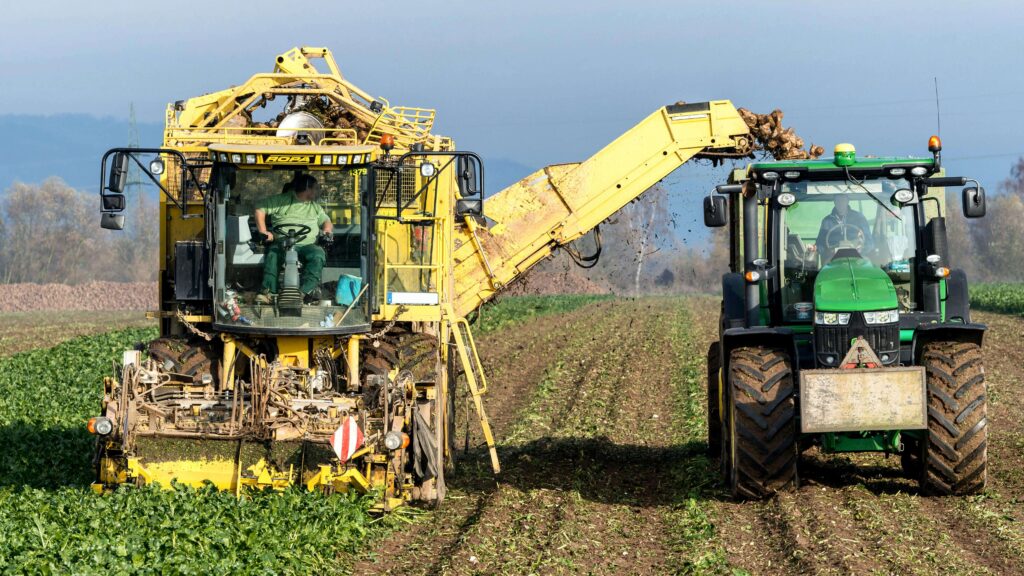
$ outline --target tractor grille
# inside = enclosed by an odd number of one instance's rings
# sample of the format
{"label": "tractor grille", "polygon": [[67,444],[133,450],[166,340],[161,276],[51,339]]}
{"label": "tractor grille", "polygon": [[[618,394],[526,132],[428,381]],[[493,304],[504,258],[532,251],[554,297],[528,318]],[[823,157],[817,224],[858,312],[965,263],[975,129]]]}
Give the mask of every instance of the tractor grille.
{"label": "tractor grille", "polygon": [[[895,364],[899,357],[899,323],[880,325],[867,325],[861,312],[851,314],[850,324],[844,326],[840,325],[834,326],[814,325],[815,354],[819,366],[837,367],[850,348],[851,340],[862,335],[886,366]],[[888,359],[882,359],[882,355],[888,355]],[[829,357],[833,358],[831,363],[827,361]]]}

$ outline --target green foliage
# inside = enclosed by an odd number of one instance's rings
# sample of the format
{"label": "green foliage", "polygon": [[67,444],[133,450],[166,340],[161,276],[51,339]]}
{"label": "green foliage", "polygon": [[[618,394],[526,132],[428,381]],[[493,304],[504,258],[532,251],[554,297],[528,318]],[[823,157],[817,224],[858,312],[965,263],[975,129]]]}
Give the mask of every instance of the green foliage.
{"label": "green foliage", "polygon": [[272,574],[345,573],[348,560],[372,534],[382,532],[383,526],[371,524],[368,498],[338,496],[326,497],[296,489],[283,493],[257,493],[240,499],[212,488],[165,491],[154,488],[123,488],[104,497],[91,492],[93,439],[85,430],[85,420],[99,411],[100,382],[127,347],[156,337],[153,329],[137,329],[75,339],[50,349],[31,351],[0,360],[0,439],[5,450],[0,458],[0,565],[6,573],[105,573],[202,574],[211,573]]}
{"label": "green foliage", "polygon": [[478,320],[473,327],[474,334],[484,334],[511,327],[521,324],[534,317],[552,314],[566,313],[575,310],[591,303],[612,298],[610,295],[541,295],[536,296],[518,296],[504,297],[495,303],[484,307]]}
{"label": "green foliage", "polygon": [[992,283],[990,284],[974,284],[970,286],[970,304],[973,309],[1019,315],[1024,315],[1024,284],[1016,283]]}

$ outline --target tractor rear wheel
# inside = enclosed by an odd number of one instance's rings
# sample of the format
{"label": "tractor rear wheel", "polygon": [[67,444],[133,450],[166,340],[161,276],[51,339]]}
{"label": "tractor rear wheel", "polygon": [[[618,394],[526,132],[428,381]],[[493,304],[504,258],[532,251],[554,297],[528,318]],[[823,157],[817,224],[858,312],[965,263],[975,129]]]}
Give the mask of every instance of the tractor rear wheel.
{"label": "tractor rear wheel", "polygon": [[729,435],[731,468],[728,480],[733,497],[760,499],[797,486],[797,434],[793,376],[790,355],[782,349],[763,347],[742,347],[731,351],[729,373],[729,414],[731,431]]}
{"label": "tractor rear wheel", "polygon": [[722,437],[722,426],[719,407],[720,383],[719,374],[721,367],[719,342],[715,342],[710,345],[707,355],[707,411],[706,415],[708,432],[708,457],[716,457],[721,453]]}
{"label": "tractor rear wheel", "polygon": [[984,489],[987,478],[987,424],[986,387],[981,349],[977,344],[961,342],[933,342],[925,345],[922,352],[922,361],[927,373],[928,415],[928,439],[924,441],[922,487],[925,492],[938,495],[965,495],[977,493]]}

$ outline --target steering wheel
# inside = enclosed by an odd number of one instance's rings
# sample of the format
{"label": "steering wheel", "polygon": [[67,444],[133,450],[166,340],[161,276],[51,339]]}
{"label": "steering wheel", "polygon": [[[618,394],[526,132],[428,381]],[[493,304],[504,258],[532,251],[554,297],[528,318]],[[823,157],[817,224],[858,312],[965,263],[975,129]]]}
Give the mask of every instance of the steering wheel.
{"label": "steering wheel", "polygon": [[294,224],[282,224],[280,225],[273,226],[272,231],[276,236],[280,235],[282,238],[290,240],[294,243],[300,242],[310,234],[311,229],[308,225]]}
{"label": "steering wheel", "polygon": [[[860,250],[864,247],[865,241],[864,232],[858,227],[850,224],[840,223],[831,228],[826,234],[825,239],[827,249],[850,248]],[[855,234],[850,234],[851,229]]]}

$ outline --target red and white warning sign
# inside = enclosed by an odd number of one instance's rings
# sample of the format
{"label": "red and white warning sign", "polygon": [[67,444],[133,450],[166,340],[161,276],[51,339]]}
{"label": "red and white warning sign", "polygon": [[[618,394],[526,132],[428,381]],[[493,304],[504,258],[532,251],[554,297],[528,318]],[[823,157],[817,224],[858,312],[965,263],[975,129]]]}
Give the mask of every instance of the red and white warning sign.
{"label": "red and white warning sign", "polygon": [[342,462],[346,462],[364,443],[364,435],[353,417],[349,416],[342,423],[332,436],[332,446],[334,451]]}

